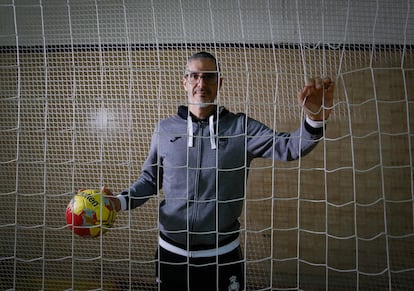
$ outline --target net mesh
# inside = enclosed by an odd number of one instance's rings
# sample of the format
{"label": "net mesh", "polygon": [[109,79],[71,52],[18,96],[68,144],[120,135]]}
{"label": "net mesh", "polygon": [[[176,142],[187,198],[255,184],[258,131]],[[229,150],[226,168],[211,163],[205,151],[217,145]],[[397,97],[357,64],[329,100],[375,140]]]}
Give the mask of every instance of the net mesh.
{"label": "net mesh", "polygon": [[307,76],[331,76],[336,83],[334,109],[322,141],[311,154],[297,161],[286,163],[256,159],[251,166],[242,218],[241,240],[245,258],[246,290],[294,290],[298,289],[363,290],[406,290],[414,285],[413,174],[414,28],[413,5],[411,1],[189,1],[35,1],[1,0],[0,5],[0,172],[0,214],[0,289],[5,290],[41,289],[46,290],[156,290],[154,259],[157,241],[157,209],[163,195],[156,196],[138,209],[119,214],[115,226],[104,235],[94,239],[79,238],[70,231],[63,215],[69,201],[78,188],[98,188],[104,184],[116,193],[128,187],[138,176],[147,153],[152,132],[157,120],[175,114],[178,105],[186,103],[181,81],[186,60],[192,53],[204,50],[214,53],[221,65],[224,81],[218,102],[235,112],[243,112],[279,131],[288,131],[297,128],[302,116],[295,97]]}

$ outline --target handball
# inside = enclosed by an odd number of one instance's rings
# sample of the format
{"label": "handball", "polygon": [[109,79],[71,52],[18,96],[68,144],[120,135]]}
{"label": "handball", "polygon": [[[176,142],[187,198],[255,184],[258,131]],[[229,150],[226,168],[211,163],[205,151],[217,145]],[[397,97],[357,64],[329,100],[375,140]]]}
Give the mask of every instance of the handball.
{"label": "handball", "polygon": [[75,234],[84,237],[95,237],[105,233],[114,224],[116,217],[116,210],[111,200],[105,196],[105,194],[98,190],[89,189],[78,191],[70,201],[66,209],[66,220],[69,227]]}

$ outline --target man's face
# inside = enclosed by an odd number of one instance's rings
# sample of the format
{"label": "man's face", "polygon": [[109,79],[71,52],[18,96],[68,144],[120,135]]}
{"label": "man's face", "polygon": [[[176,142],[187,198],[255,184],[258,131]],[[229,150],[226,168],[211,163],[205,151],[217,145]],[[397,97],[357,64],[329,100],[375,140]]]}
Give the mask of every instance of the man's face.
{"label": "man's face", "polygon": [[189,105],[192,106],[206,107],[213,104],[217,96],[218,90],[221,86],[222,81],[216,71],[217,69],[215,64],[213,60],[207,59],[192,59],[187,65],[187,70],[186,75],[183,79],[183,84],[184,88],[187,93]]}

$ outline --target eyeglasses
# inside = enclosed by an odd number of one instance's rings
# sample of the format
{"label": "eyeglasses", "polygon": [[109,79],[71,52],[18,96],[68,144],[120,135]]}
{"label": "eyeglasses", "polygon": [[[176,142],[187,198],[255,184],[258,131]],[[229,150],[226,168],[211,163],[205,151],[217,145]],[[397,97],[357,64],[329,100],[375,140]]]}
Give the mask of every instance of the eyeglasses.
{"label": "eyeglasses", "polygon": [[208,84],[213,84],[217,83],[218,79],[218,72],[216,71],[206,71],[200,72],[191,71],[187,71],[186,70],[185,77],[191,85],[192,84],[198,84],[202,78],[204,82]]}

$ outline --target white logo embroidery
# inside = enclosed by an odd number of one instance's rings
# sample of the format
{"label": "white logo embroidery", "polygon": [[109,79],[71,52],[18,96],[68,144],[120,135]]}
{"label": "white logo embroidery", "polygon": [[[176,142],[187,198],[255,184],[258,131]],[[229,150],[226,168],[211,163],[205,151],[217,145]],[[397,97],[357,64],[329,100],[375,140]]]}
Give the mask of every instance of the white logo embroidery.
{"label": "white logo embroidery", "polygon": [[232,276],[229,278],[230,282],[230,283],[228,287],[228,291],[239,291],[240,287],[240,285],[238,281],[237,283],[237,278],[236,276]]}

